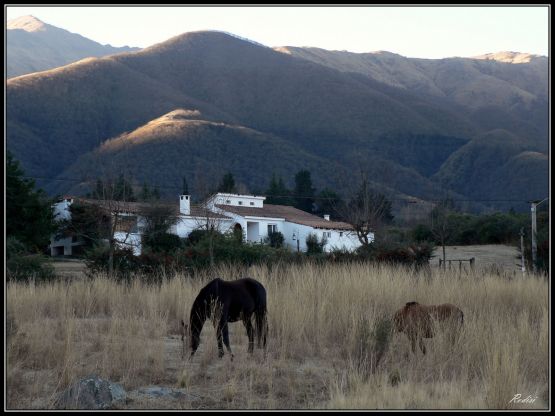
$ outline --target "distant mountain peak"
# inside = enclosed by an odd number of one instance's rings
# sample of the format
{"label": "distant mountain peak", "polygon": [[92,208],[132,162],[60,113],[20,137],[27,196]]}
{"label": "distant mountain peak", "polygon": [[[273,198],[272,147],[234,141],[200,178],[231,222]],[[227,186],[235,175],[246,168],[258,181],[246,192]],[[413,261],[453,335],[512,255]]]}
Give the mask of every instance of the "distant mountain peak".
{"label": "distant mountain peak", "polygon": [[517,64],[520,63],[528,63],[532,60],[536,58],[540,58],[543,56],[527,53],[518,52],[510,51],[502,51],[494,53],[490,53],[472,57],[473,59],[492,60],[500,62]]}
{"label": "distant mountain peak", "polygon": [[47,25],[39,19],[31,15],[26,15],[7,21],[7,30],[15,29],[19,29],[24,30],[28,32],[35,32],[39,31],[46,30]]}

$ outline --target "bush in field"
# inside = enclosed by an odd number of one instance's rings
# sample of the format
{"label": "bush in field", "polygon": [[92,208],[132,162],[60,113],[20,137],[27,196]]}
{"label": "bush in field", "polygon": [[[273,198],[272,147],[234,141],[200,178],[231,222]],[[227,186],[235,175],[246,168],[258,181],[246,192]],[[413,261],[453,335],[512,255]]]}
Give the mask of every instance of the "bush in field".
{"label": "bush in field", "polygon": [[173,253],[177,251],[183,247],[184,243],[182,239],[175,234],[169,233],[151,233],[153,234],[148,234],[143,237],[143,248],[154,253]]}
{"label": "bush in field", "polygon": [[361,246],[356,252],[358,259],[362,260],[395,265],[404,265],[417,267],[417,269],[428,265],[433,253],[434,245],[427,242],[408,244],[389,242],[375,242],[367,248]]}
{"label": "bush in field", "polygon": [[45,256],[37,254],[26,255],[24,254],[16,254],[10,256],[7,260],[6,264],[7,280],[10,281],[25,281],[33,279],[36,281],[49,281],[55,279],[54,268],[50,263],[50,259]]}
{"label": "bush in field", "polygon": [[325,245],[327,244],[327,238],[323,236],[319,241],[317,234],[311,233],[306,237],[307,253],[308,255],[319,254],[323,253]]}
{"label": "bush in field", "polygon": [[[269,263],[286,260],[294,255],[289,250],[282,248],[274,248],[265,244],[247,243],[237,240],[233,234],[218,234],[214,236],[212,241],[214,258],[216,263],[224,263],[250,265],[258,263]],[[210,265],[209,250],[210,241],[208,235],[204,235],[196,244],[185,249],[185,256],[189,261],[191,266],[197,268],[202,268]]]}
{"label": "bush in field", "polygon": [[416,242],[429,241],[434,241],[432,232],[429,226],[423,224],[419,224],[412,229],[410,233],[411,239]]}
{"label": "bush in field", "polygon": [[[113,277],[117,280],[129,279],[133,273],[139,271],[140,265],[138,257],[134,256],[131,248],[116,248],[113,255],[114,273]],[[109,247],[106,245],[97,245],[85,253],[85,261],[87,268],[87,274],[91,277],[97,274],[107,274],[109,270],[108,262],[109,258]]]}
{"label": "bush in field", "polygon": [[15,256],[24,254],[27,250],[25,244],[22,242],[17,238],[12,236],[8,236],[6,240],[6,255],[8,259],[9,259]]}
{"label": "bush in field", "polygon": [[196,229],[192,231],[191,231],[188,236],[186,241],[186,245],[190,246],[194,246],[195,245],[205,237],[207,236],[208,232],[205,230],[200,229]]}
{"label": "bush in field", "polygon": [[282,233],[278,231],[276,232],[272,232],[268,234],[268,236],[265,241],[269,245],[274,248],[281,248],[283,245],[284,241],[284,237]]}

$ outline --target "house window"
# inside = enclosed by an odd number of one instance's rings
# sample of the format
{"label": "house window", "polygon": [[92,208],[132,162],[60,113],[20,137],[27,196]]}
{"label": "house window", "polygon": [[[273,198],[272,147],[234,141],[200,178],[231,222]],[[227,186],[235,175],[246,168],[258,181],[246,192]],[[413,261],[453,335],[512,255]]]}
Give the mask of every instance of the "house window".
{"label": "house window", "polygon": [[331,237],[331,232],[323,232],[323,236],[329,238]]}
{"label": "house window", "polygon": [[244,203],[242,201],[238,201],[238,205],[242,205]]}
{"label": "house window", "polygon": [[250,202],[250,205],[253,206],[254,206],[254,202]]}
{"label": "house window", "polygon": [[226,204],[230,204],[232,202],[230,200],[226,200]]}
{"label": "house window", "polygon": [[342,237],[343,236],[343,232],[339,232],[339,236]]}
{"label": "house window", "polygon": [[277,225],[275,224],[269,224],[268,227],[268,234],[274,233],[277,232]]}
{"label": "house window", "polygon": [[137,217],[135,216],[123,216],[119,218],[115,228],[117,232],[136,233],[137,231]]}

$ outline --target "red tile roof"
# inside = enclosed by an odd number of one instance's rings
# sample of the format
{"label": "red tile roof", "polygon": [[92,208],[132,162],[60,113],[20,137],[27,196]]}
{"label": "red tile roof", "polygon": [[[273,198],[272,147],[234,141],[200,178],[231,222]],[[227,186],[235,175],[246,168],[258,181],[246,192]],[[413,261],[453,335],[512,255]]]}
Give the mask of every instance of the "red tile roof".
{"label": "red tile roof", "polygon": [[[130,202],[107,200],[100,200],[68,196],[63,199],[72,199],[77,202],[96,205],[107,210],[139,214],[151,207],[158,206],[168,208],[172,214],[177,216],[180,215],[180,211],[179,204],[158,203],[140,202]],[[230,219],[224,215],[208,211],[203,207],[195,205],[191,205],[191,212],[189,216],[194,217],[206,217],[208,212],[210,218]]]}
{"label": "red tile roof", "polygon": [[328,221],[322,218],[290,206],[266,204],[261,208],[241,206],[236,206],[217,204],[216,207],[228,212],[244,216],[248,216],[270,218],[283,218],[289,222],[310,226],[314,228],[329,229],[350,230],[354,229],[351,225],[344,222],[332,221]]}

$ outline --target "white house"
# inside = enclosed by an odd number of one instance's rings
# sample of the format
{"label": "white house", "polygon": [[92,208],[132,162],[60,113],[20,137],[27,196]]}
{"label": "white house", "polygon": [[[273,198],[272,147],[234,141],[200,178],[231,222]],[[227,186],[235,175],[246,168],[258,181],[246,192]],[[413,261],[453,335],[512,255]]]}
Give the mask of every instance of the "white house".
{"label": "white house", "polygon": [[[170,205],[178,219],[169,231],[185,239],[194,229],[214,228],[222,232],[241,232],[244,241],[256,243],[264,243],[271,232],[281,232],[284,237],[284,244],[294,250],[307,251],[306,239],[311,233],[316,235],[320,241],[323,237],[327,240],[324,250],[328,252],[334,249],[342,249],[351,251],[359,247],[360,243],[351,225],[343,222],[331,221],[328,214],[321,218],[290,206],[264,204],[265,197],[260,196],[217,193],[211,197],[200,206],[191,204],[190,195],[179,195],[179,205]],[[119,217],[118,225],[114,236],[121,247],[132,247],[134,254],[139,255],[141,251],[141,238],[144,230],[145,220],[142,214],[148,204],[134,202],[110,204],[116,201],[100,201],[88,199],[68,197],[54,205],[54,211],[58,219],[69,219],[69,206],[75,201],[99,205],[108,211],[117,209]],[[51,255],[73,255],[76,248],[83,243],[74,238],[56,239],[54,236],[51,240]],[[370,240],[375,236],[371,235]]]}

